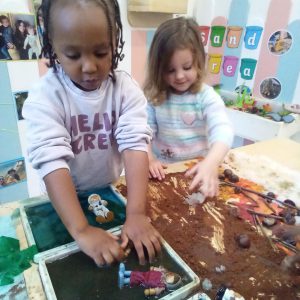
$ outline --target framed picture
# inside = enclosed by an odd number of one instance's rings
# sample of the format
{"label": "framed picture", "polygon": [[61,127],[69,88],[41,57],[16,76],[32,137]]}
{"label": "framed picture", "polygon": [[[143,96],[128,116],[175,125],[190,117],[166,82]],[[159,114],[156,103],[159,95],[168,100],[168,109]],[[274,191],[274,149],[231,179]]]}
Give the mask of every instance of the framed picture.
{"label": "framed picture", "polygon": [[25,163],[24,158],[20,158],[20,159],[13,160],[1,163],[0,164],[0,189],[1,189],[14,184],[17,184],[25,180],[26,180],[26,176]]}
{"label": "framed picture", "polygon": [[41,48],[36,26],[35,20],[35,16],[32,14],[20,14],[12,13],[0,12],[0,60],[25,60],[38,59],[41,53]]}
{"label": "framed picture", "polygon": [[17,114],[18,120],[22,120],[24,119],[22,115],[22,111],[23,105],[25,101],[28,96],[28,91],[23,91],[25,92],[17,92],[13,94],[15,99],[16,105]]}

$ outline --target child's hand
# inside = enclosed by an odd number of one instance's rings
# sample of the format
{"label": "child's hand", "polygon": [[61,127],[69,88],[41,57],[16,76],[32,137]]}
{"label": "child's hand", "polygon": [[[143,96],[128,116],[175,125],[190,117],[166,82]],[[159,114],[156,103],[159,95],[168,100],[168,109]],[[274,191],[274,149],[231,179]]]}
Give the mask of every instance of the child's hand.
{"label": "child's hand", "polygon": [[97,266],[104,266],[105,264],[109,265],[115,261],[121,261],[124,257],[124,252],[117,240],[120,239],[114,235],[99,228],[88,225],[85,230],[81,232],[79,236],[76,238],[76,242],[77,242],[82,251],[92,258],[95,262]]}
{"label": "child's hand", "polygon": [[185,175],[188,177],[192,176],[194,177],[191,183],[189,188],[190,190],[194,190],[195,188],[200,187],[200,192],[206,197],[213,197],[218,195],[219,182],[218,177],[218,167],[207,163],[205,160],[204,160],[194,165],[191,169],[187,171]]}
{"label": "child's hand", "polygon": [[9,49],[13,49],[14,48],[14,44],[10,43],[7,43],[7,48]]}
{"label": "child's hand", "polygon": [[122,241],[121,248],[125,249],[129,241],[132,241],[138,255],[140,264],[143,265],[145,264],[145,256],[143,247],[145,247],[147,250],[150,262],[152,262],[158,252],[159,253],[161,251],[160,240],[161,239],[160,235],[156,230],[151,224],[148,217],[142,214],[134,214],[127,217],[126,221],[122,229],[122,233],[121,235]]}
{"label": "child's hand", "polygon": [[168,166],[164,164],[159,161],[160,160],[154,159],[149,160],[149,178],[155,178],[159,180],[161,180],[165,178],[165,173],[164,169],[168,168],[166,167]]}

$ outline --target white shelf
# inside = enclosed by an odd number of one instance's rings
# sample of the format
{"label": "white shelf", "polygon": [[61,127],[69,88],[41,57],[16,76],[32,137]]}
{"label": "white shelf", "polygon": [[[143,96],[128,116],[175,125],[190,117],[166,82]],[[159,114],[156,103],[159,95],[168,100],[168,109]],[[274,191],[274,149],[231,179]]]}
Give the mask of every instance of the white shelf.
{"label": "white shelf", "polygon": [[260,141],[270,139],[277,137],[286,137],[288,138],[300,131],[300,121],[298,115],[293,115],[296,119],[291,123],[278,122],[256,115],[229,108],[226,108],[230,119],[234,127],[235,135],[240,137],[254,141]]}

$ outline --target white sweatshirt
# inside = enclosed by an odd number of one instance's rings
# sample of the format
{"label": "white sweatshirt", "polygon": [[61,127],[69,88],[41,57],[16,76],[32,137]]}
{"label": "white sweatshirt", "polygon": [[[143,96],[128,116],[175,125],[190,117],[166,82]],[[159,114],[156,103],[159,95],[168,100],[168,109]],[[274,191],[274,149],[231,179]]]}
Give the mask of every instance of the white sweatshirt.
{"label": "white sweatshirt", "polygon": [[69,168],[77,190],[84,190],[104,186],[118,179],[123,167],[120,153],[126,149],[138,150],[147,152],[147,148],[151,135],[151,130],[147,123],[146,100],[142,92],[134,80],[125,71],[116,71],[116,80],[115,84],[110,77],[102,83],[100,89],[90,92],[86,92],[76,87],[60,67],[56,73],[52,69],[45,75],[29,93],[29,98],[25,101],[22,113],[27,123],[27,134],[29,159],[33,166],[39,173],[42,178],[53,171],[62,168]]}

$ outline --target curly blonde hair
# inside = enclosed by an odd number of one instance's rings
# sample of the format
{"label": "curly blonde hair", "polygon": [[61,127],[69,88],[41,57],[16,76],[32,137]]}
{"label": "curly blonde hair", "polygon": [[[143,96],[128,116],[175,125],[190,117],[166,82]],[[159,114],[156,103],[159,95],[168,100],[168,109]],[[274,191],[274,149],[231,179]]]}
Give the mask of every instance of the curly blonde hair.
{"label": "curly blonde hair", "polygon": [[194,63],[193,63],[197,70],[197,79],[194,84],[193,83],[189,89],[190,93],[195,93],[200,90],[205,74],[205,53],[198,24],[194,19],[179,17],[181,18],[171,19],[166,21],[160,25],[155,33],[148,55],[148,64],[146,78],[144,86],[144,92],[149,102],[155,105],[159,105],[167,99],[169,91],[169,87],[164,80],[164,76],[174,52],[179,49],[190,49],[193,54]]}

